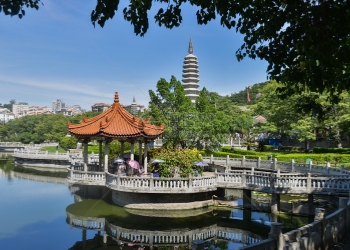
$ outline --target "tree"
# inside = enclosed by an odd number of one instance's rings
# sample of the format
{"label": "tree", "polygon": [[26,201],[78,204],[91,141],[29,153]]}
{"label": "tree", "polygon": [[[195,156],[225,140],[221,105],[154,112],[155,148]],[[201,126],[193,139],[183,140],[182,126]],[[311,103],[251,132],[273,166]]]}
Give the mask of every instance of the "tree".
{"label": "tree", "polygon": [[[222,26],[232,28],[244,35],[243,44],[237,49],[236,54],[238,60],[248,57],[254,59],[259,58],[268,61],[267,73],[272,78],[284,84],[278,89],[284,96],[292,93],[301,93],[306,90],[322,94],[328,92],[331,103],[338,103],[340,94],[343,90],[350,90],[350,67],[349,63],[350,47],[350,16],[349,12],[350,2],[346,0],[335,0],[331,1],[317,0],[262,0],[258,1],[252,0],[223,0],[213,1],[181,0],[177,1],[167,0],[130,0],[129,6],[123,9],[124,18],[134,26],[134,32],[141,36],[145,35],[149,27],[148,13],[151,9],[153,2],[158,3],[156,8],[160,6],[154,18],[157,24],[169,28],[178,27],[182,22],[181,7],[186,2],[198,7],[196,14],[198,24],[205,24],[218,17]],[[106,21],[113,18],[119,6],[120,0],[98,0],[95,8],[91,14],[91,20],[93,24],[97,24],[103,27]],[[1,7],[6,15],[24,15],[23,6],[30,7],[38,9],[39,0],[23,0],[13,1],[5,0],[1,2]],[[320,113],[323,109],[318,107],[316,102],[310,99],[308,105],[304,105],[304,109],[313,109]]]}
{"label": "tree", "polygon": [[24,8],[34,8],[38,10],[39,8],[39,6],[40,0],[0,0],[0,12],[2,11],[5,15],[9,15],[13,16],[17,15],[20,19],[21,18],[25,15],[25,11]]}
{"label": "tree", "polygon": [[205,145],[211,148],[216,148],[219,142],[223,140],[224,136],[229,132],[228,128],[229,121],[224,112],[215,110],[215,98],[205,88],[201,91],[195,106],[191,101],[189,97],[187,97],[182,85],[173,75],[169,83],[164,79],[160,79],[157,84],[157,94],[151,90],[149,91],[150,97],[150,109],[144,114],[144,118],[150,118],[152,123],[159,125],[164,122],[165,128],[163,136],[163,142],[165,146],[170,146],[177,147],[179,144],[182,148],[201,147]]}

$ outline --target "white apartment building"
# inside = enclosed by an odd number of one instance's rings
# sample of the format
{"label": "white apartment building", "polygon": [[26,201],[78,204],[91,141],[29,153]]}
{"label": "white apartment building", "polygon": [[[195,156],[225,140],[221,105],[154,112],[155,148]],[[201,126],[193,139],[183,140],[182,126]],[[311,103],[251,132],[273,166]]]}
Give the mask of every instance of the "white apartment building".
{"label": "white apartment building", "polygon": [[15,115],[6,108],[0,108],[0,124],[2,124],[6,123],[10,120],[11,120],[15,119]]}
{"label": "white apartment building", "polygon": [[29,108],[28,104],[13,104],[12,109],[12,111],[15,117],[17,118],[21,116],[23,116],[23,111],[28,109]]}
{"label": "white apartment building", "polygon": [[52,112],[55,113],[59,112],[63,109],[65,108],[65,103],[62,101],[64,100],[58,99],[57,100],[52,102]]}

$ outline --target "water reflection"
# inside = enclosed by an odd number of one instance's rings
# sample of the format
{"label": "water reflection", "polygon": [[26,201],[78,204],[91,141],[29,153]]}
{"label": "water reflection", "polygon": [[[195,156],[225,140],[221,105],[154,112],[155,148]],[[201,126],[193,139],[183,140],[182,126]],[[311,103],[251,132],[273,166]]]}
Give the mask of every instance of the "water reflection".
{"label": "water reflection", "polygon": [[[246,210],[227,208],[206,208],[182,211],[153,211],[130,209],[125,209],[112,205],[108,200],[94,199],[79,199],[82,201],[69,205],[66,210],[67,216],[66,222],[73,228],[77,228],[82,230],[82,238],[70,249],[87,249],[93,246],[104,248],[115,246],[125,249],[136,249],[141,247],[145,249],[180,249],[191,248],[194,242],[199,240],[204,242],[205,246],[210,249],[234,249],[243,246],[253,244],[266,238],[270,230],[270,223],[273,219],[270,214],[261,212],[253,212]],[[287,230],[307,224],[307,218],[294,216],[280,216],[276,219],[284,224]],[[95,237],[91,239],[86,239],[86,231],[95,231]]]}
{"label": "water reflection", "polygon": [[[34,171],[30,173],[30,169],[14,168],[12,163],[1,164],[0,176],[3,180],[3,186],[11,191],[11,195],[2,196],[2,202],[7,209],[3,211],[9,219],[5,224],[12,225],[16,217],[20,225],[16,228],[26,228],[26,232],[39,232],[37,238],[32,238],[37,235],[32,233],[32,237],[26,238],[26,246],[34,246],[38,241],[56,242],[58,233],[60,238],[56,248],[53,246],[49,249],[105,249],[109,248],[136,249],[190,249],[193,243],[199,240],[203,240],[209,249],[232,249],[266,239],[271,227],[260,221],[272,221],[270,214],[245,210],[226,208],[204,208],[195,210],[175,211],[152,211],[125,209],[113,205],[105,193],[98,191],[94,193],[105,198],[84,197],[81,186],[68,186],[65,178],[52,177],[51,174]],[[283,224],[285,230],[289,231],[307,223],[307,218],[295,216],[279,216],[278,220]],[[18,229],[14,228],[12,233],[13,237],[7,240],[3,237],[2,242],[7,242],[11,249],[22,249],[16,246],[16,238],[23,239],[20,234],[16,234]],[[14,180],[11,190],[5,185],[5,178]],[[43,220],[48,222],[45,227],[45,232],[40,224]],[[59,244],[70,246],[62,248]],[[26,209],[22,209],[25,200]],[[44,232],[45,240],[41,237]]]}

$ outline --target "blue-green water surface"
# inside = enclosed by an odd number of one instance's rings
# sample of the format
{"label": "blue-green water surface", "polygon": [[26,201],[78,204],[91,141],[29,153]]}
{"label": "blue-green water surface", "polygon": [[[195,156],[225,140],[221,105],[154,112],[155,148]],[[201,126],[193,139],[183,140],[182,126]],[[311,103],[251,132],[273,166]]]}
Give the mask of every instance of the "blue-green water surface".
{"label": "blue-green water surface", "polygon": [[[13,167],[12,163],[1,161],[0,169],[0,249],[6,250],[41,249],[83,249],[82,242],[86,234],[86,240],[85,249],[103,249],[103,232],[99,232],[93,228],[84,231],[79,225],[80,221],[104,220],[112,229],[116,228],[116,235],[108,231],[107,244],[110,249],[138,249],[141,244],[131,243],[120,246],[121,241],[132,235],[134,237],[140,232],[155,234],[168,231],[196,232],[206,228],[223,228],[229,233],[221,240],[212,238],[207,240],[206,246],[210,249],[234,249],[243,245],[242,242],[231,240],[234,230],[249,231],[261,240],[267,238],[271,216],[261,212],[249,212],[238,209],[226,208],[208,208],[204,210],[199,210],[178,212],[150,211],[129,210],[114,206],[109,200],[83,198],[73,193],[74,189],[70,188],[64,178],[50,177],[29,173]],[[307,218],[295,216],[284,216],[278,219],[283,223],[285,230],[296,228],[307,223]],[[177,246],[169,241],[166,245],[159,244],[158,249],[187,249],[185,245]],[[117,236],[118,232],[128,232],[127,234],[121,233]],[[145,249],[149,249],[146,243]]]}

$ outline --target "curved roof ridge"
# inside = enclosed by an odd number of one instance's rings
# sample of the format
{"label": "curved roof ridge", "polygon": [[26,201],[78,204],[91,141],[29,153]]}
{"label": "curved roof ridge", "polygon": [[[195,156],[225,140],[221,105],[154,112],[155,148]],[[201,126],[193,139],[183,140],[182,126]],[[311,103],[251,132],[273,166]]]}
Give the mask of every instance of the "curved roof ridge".
{"label": "curved roof ridge", "polygon": [[164,123],[160,126],[152,125],[149,119],[145,120],[134,116],[123,108],[123,106],[119,103],[119,99],[118,92],[115,92],[114,102],[109,109],[98,115],[88,119],[83,117],[83,121],[79,124],[73,124],[69,122],[68,125],[69,131],[71,134],[81,138],[95,136],[102,136],[114,138],[133,138],[138,137],[151,138],[155,138],[160,135],[164,132]]}

